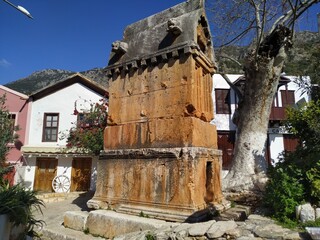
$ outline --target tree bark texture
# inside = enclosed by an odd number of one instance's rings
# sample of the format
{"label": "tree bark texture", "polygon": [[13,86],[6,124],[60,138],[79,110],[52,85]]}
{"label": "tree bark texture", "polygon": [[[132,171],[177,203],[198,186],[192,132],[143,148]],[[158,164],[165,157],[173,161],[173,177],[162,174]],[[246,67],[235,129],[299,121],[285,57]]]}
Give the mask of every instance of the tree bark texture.
{"label": "tree bark texture", "polygon": [[267,167],[267,163],[265,159],[265,145],[267,137],[268,124],[271,108],[278,85],[281,73],[286,56],[286,42],[289,35],[288,29],[283,27],[275,30],[278,34],[274,32],[265,38],[257,52],[253,52],[247,55],[244,65],[245,77],[246,81],[243,96],[238,105],[237,116],[235,122],[237,126],[237,132],[234,153],[233,163],[229,172],[223,180],[223,187],[224,191],[233,191],[254,190],[261,188],[265,179],[265,175]]}

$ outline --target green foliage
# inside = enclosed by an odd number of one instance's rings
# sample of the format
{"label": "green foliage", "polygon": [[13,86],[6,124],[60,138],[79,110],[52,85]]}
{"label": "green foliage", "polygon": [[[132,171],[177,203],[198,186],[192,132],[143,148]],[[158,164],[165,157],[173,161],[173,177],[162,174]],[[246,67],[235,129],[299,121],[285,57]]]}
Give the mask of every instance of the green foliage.
{"label": "green foliage", "polygon": [[23,186],[19,185],[10,186],[9,182],[5,178],[6,174],[12,171],[12,167],[6,167],[6,156],[9,150],[7,145],[14,142],[17,137],[12,132],[19,129],[13,126],[9,111],[6,107],[6,96],[4,95],[0,97],[0,214],[7,214],[11,222],[16,226],[20,225],[24,226],[24,231],[22,234],[21,239],[25,239],[26,235],[38,237],[34,229],[35,226],[42,226],[43,222],[34,218],[33,211],[37,210],[41,212],[41,207],[43,206],[43,202],[37,198],[35,192],[25,189]]}
{"label": "green foliage", "polygon": [[156,236],[155,236],[149,232],[145,235],[145,239],[148,240],[153,240],[157,239]]}
{"label": "green foliage", "polygon": [[303,228],[308,227],[320,227],[320,218],[319,218],[314,221],[308,221],[304,223],[301,223],[301,227]]}
{"label": "green foliage", "polygon": [[139,214],[140,217],[149,218],[149,215],[144,213],[142,210]]}
{"label": "green foliage", "polygon": [[320,199],[320,161],[318,161],[313,168],[312,166],[311,169],[306,172],[306,176],[308,181],[309,181],[310,185],[310,195],[315,198],[318,199]]}
{"label": "green foliage", "polygon": [[266,190],[264,201],[266,205],[270,207],[272,211],[272,215],[277,219],[281,221],[287,223],[291,221],[288,219],[293,219],[295,215],[295,207],[303,201],[304,197],[304,188],[301,182],[302,176],[301,170],[294,167],[290,165],[281,164],[276,167],[269,170],[269,177],[270,179],[267,185]]}
{"label": "green foliage", "polygon": [[269,181],[266,187],[265,198],[265,203],[272,211],[273,216],[280,221],[290,224],[295,220],[295,207],[303,202],[320,203],[320,116],[320,101],[315,102],[311,102],[304,106],[298,109],[289,109],[287,113],[288,119],[286,126],[292,133],[299,137],[301,144],[294,153],[284,153],[282,160],[276,166],[269,169]]}
{"label": "green foliage", "polygon": [[303,107],[299,109],[291,108],[287,110],[288,122],[287,120],[286,126],[292,133],[298,136],[301,140],[303,144],[303,149],[310,151],[316,151],[320,149],[320,99],[316,102],[311,101],[308,105]]}
{"label": "green foliage", "polygon": [[108,115],[107,110],[107,101],[104,97],[99,103],[90,103],[90,109],[88,112],[80,113],[75,108],[74,114],[78,116],[78,119],[73,128],[69,132],[67,136],[63,135],[62,138],[67,138],[67,148],[71,149],[75,149],[79,152],[90,153],[97,155],[99,155],[100,151],[103,150],[103,144],[104,130],[107,124],[107,119]]}
{"label": "green foliage", "polygon": [[88,235],[90,233],[88,228],[87,228],[83,230],[84,234]]}
{"label": "green foliage", "polygon": [[7,214],[11,222],[16,226],[20,225],[24,226],[24,230],[23,235],[21,239],[25,239],[25,235],[33,236],[37,237],[38,236],[34,229],[35,226],[42,226],[44,221],[35,219],[33,214],[35,210],[42,212],[41,207],[44,207],[43,201],[38,199],[35,192],[30,190],[25,189],[23,186],[19,185],[10,186],[9,184],[4,181],[0,185],[0,214]]}
{"label": "green foliage", "polygon": [[17,126],[13,127],[12,122],[11,116],[6,106],[6,95],[2,95],[1,97],[0,95],[0,166],[4,166],[4,165],[9,149],[7,145],[9,143],[13,143],[18,137],[18,135],[14,135],[13,132],[18,130]]}

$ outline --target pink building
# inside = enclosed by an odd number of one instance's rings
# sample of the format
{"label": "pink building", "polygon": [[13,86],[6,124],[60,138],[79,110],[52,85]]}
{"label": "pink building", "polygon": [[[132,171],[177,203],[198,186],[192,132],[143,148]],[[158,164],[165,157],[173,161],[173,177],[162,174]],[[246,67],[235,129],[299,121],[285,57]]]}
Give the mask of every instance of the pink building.
{"label": "pink building", "polygon": [[6,94],[6,106],[10,113],[15,125],[18,125],[20,129],[17,133],[19,136],[19,140],[14,143],[9,143],[10,150],[7,159],[10,164],[14,164],[22,160],[21,147],[27,143],[25,143],[27,132],[27,118],[29,105],[28,102],[28,96],[8,88],[4,86],[0,85],[0,96]]}

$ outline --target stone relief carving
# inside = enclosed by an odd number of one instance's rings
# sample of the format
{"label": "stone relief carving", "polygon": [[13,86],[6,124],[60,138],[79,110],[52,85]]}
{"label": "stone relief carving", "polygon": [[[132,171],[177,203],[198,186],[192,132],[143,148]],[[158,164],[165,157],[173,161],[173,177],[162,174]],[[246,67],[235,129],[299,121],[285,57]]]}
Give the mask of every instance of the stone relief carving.
{"label": "stone relief carving", "polygon": [[183,32],[180,26],[180,21],[176,20],[178,19],[170,18],[172,19],[169,19],[167,23],[168,27],[167,26],[167,31],[173,33],[175,35],[179,35]]}
{"label": "stone relief carving", "polygon": [[128,44],[125,42],[120,41],[116,41],[112,43],[112,52],[119,53],[126,53],[128,49]]}

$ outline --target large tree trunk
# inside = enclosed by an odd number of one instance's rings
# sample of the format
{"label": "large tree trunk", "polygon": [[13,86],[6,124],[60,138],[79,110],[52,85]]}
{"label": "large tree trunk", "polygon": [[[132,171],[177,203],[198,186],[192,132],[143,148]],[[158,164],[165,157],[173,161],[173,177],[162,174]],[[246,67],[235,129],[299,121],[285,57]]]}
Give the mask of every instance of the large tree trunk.
{"label": "large tree trunk", "polygon": [[[267,163],[265,159],[265,145],[267,137],[268,124],[272,104],[278,85],[280,76],[286,56],[286,39],[288,36],[272,33],[261,45],[257,53],[253,52],[247,56],[244,65],[246,83],[242,99],[239,103],[237,116],[235,122],[237,126],[237,132],[234,153],[233,163],[229,172],[223,180],[223,187],[224,191],[233,191],[254,190],[261,187],[265,179],[265,175],[267,167]],[[279,28],[275,31],[287,31],[288,29]]]}

